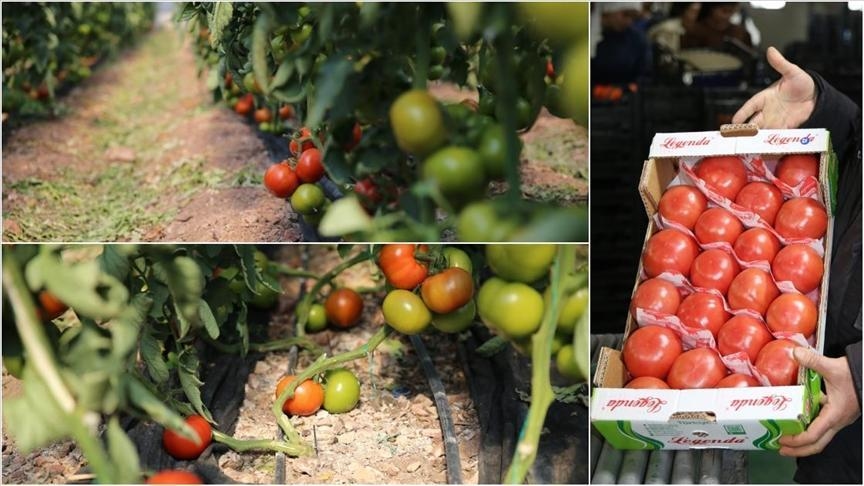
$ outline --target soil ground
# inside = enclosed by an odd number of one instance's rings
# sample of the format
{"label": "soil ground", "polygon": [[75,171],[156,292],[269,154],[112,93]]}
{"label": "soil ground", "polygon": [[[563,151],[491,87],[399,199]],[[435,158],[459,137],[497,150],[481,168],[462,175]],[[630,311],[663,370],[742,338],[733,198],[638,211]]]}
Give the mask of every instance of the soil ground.
{"label": "soil ground", "polygon": [[[297,216],[286,203],[269,195],[261,184],[262,173],[272,161],[253,127],[222,104],[214,104],[203,77],[199,77],[191,48],[180,33],[167,26],[146,37],[139,46],[97,69],[92,77],[61,99],[64,114],[56,119],[30,122],[6,135],[3,148],[3,241],[298,241],[302,239]],[[567,204],[587,200],[587,131],[568,120],[555,118],[544,111],[531,131],[523,134],[522,194],[531,199]],[[435,86],[439,98],[460,100],[466,96],[452,86]]]}
{"label": "soil ground", "polygon": [[[317,457],[286,458],[286,483],[376,484],[383,483],[446,483],[444,446],[436,408],[415,352],[406,336],[399,335],[382,343],[370,357],[346,364],[361,380],[361,401],[355,409],[346,414],[332,415],[323,410],[309,417],[291,419],[303,439],[316,445]],[[466,378],[459,360],[455,336],[428,332],[423,338],[447,393],[459,446],[464,482],[477,484],[478,480],[477,464],[480,448],[480,427],[476,409],[469,395]],[[63,441],[25,455],[17,451],[13,442],[4,433],[2,459],[3,463],[2,483],[67,483],[87,464],[79,449],[71,441]],[[237,438],[272,438],[278,431],[270,410],[275,384],[288,370],[288,352],[272,352],[263,356],[246,382],[245,396],[234,433]],[[313,336],[330,355],[359,347],[384,323],[380,308],[382,293],[364,293],[364,314],[359,326],[348,331],[324,331]],[[240,483],[273,483],[276,461],[273,453],[237,453],[228,451],[217,458],[223,474]],[[298,279],[282,279],[284,294],[271,316],[269,331],[271,339],[293,335],[293,307],[299,295],[300,285]],[[307,247],[285,246],[276,251],[276,259],[294,267],[301,264],[301,252],[308,252],[308,267],[322,273],[339,262],[335,252],[330,246],[311,245]],[[356,288],[380,286],[381,282],[372,278],[372,264],[366,264],[345,271],[336,283]],[[20,393],[20,381],[3,372],[3,396],[10,397]],[[301,370],[310,364],[311,356],[301,353],[297,368]]]}

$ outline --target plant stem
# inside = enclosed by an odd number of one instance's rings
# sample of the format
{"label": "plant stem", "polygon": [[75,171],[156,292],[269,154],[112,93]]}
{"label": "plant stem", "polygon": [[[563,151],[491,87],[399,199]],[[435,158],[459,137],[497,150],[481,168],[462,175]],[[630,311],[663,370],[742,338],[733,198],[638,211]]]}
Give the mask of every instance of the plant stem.
{"label": "plant stem", "polygon": [[319,278],[319,275],[313,272],[297,269],[288,266],[281,263],[275,262],[269,262],[267,267],[273,269],[280,274],[287,276],[294,277],[299,277],[311,279],[316,280]]}
{"label": "plant stem", "polygon": [[234,451],[241,452],[252,450],[265,450],[284,453],[289,456],[294,457],[309,455],[313,452],[312,448],[302,442],[288,441],[281,441],[273,439],[253,439],[247,440],[237,439],[221,432],[217,430],[213,430],[213,437],[214,441],[225,444]]}
{"label": "plant stem", "polygon": [[[317,356],[323,353],[323,349],[315,343],[309,339],[304,337],[292,337],[260,343],[249,343],[249,350],[256,352],[267,352],[287,350],[296,345],[311,352]],[[219,351],[225,353],[239,353],[242,346],[238,343],[230,344],[222,343],[216,340],[206,339],[209,344]]]}
{"label": "plant stem", "polygon": [[521,198],[521,179],[519,171],[519,141],[517,132],[516,107],[517,94],[514,82],[515,76],[512,56],[513,50],[513,39],[510,31],[506,29],[499,34],[495,55],[498,86],[499,90],[496,94],[495,100],[504,132],[506,136],[505,144],[506,162],[506,179],[508,183],[508,189],[505,196],[510,206],[519,202]]}
{"label": "plant stem", "polygon": [[540,438],[548,409],[554,399],[554,394],[550,380],[550,370],[551,350],[560,310],[561,293],[560,284],[565,270],[573,267],[575,255],[571,247],[567,245],[559,245],[550,280],[551,295],[550,304],[544,313],[541,328],[532,336],[532,370],[530,407],[519,437],[513,459],[505,477],[505,482],[511,484],[523,484],[527,474],[536,457]]}
{"label": "plant stem", "polygon": [[94,437],[91,432],[84,424],[84,416],[79,412],[75,412],[69,420],[71,430],[71,434],[77,444],[81,449],[88,463],[101,484],[109,484],[116,483],[115,476],[115,469],[108,457],[98,438]]}

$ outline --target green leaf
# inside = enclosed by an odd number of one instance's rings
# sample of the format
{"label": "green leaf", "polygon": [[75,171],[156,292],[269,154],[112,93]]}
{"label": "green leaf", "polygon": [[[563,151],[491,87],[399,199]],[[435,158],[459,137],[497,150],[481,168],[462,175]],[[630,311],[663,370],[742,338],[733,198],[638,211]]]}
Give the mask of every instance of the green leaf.
{"label": "green leaf", "polygon": [[120,281],[124,281],[128,275],[131,265],[128,256],[128,251],[123,248],[127,245],[105,245],[102,252],[98,258],[102,271],[112,276]]}
{"label": "green leaf", "polygon": [[527,242],[583,242],[588,241],[588,211],[586,206],[567,208],[544,212],[540,217],[536,217],[510,237],[510,241]]}
{"label": "green leaf", "polygon": [[270,70],[267,59],[267,55],[270,47],[269,38],[270,26],[271,24],[269,15],[265,12],[260,14],[255,23],[252,36],[252,48],[250,53],[251,57],[254,75],[260,87],[264,90],[265,94],[269,94],[271,87],[271,83],[269,79],[270,74]]}
{"label": "green leaf", "polygon": [[328,175],[335,183],[339,184],[346,183],[355,174],[353,169],[346,160],[344,150],[337,148],[331,141],[325,151],[323,163]]}
{"label": "green leaf", "polygon": [[293,74],[294,70],[294,66],[290,59],[286,59],[280,66],[274,76],[268,89],[268,91],[272,91],[276,88],[280,87],[288,81]]}
{"label": "green leaf", "polygon": [[334,201],[323,217],[319,227],[319,233],[323,236],[327,237],[336,236],[341,236],[357,232],[368,231],[372,229],[372,219],[366,212],[354,194]]}
{"label": "green leaf", "polygon": [[156,262],[153,266],[153,274],[156,279],[166,284],[173,298],[176,310],[181,320],[185,319],[190,324],[198,324],[198,307],[205,285],[204,277],[197,263],[192,258],[185,256],[177,256],[173,260]]}
{"label": "green leaf", "polygon": [[316,92],[310,107],[306,120],[306,125],[312,127],[316,127],[320,125],[327,110],[332,107],[334,102],[343,89],[354,89],[348,82],[348,78],[353,72],[353,64],[344,58],[336,58],[327,61],[321,68],[315,84]]}
{"label": "green leaf", "polygon": [[178,369],[181,386],[187,398],[196,412],[204,417],[209,421],[213,421],[212,417],[204,405],[201,397],[200,388],[203,384],[198,375],[198,371],[200,364],[198,357],[193,347],[188,347],[180,353],[179,359],[180,365]]}
{"label": "green leaf", "polygon": [[140,463],[136,448],[123,429],[120,425],[116,415],[109,420],[106,434],[108,446],[108,454],[115,470],[113,481],[120,484],[135,484],[140,483],[141,478]]}
{"label": "green leaf", "polygon": [[236,322],[236,329],[241,339],[241,356],[245,357],[248,353],[250,339],[247,319],[248,309],[246,303],[241,301],[237,319]]}
{"label": "green leaf", "polygon": [[350,256],[354,249],[358,245],[350,244],[339,244],[336,246],[337,252],[341,259],[345,259]]}
{"label": "green leaf", "polygon": [[137,378],[130,377],[126,382],[126,388],[129,400],[134,406],[144,412],[149,418],[166,428],[172,429],[182,434],[190,439],[195,439],[197,436],[192,428],[185,423],[184,418],[165,404],[164,400],[155,395],[144,383],[140,382]]}
{"label": "green leaf", "polygon": [[219,326],[210,307],[205,300],[201,299],[199,305],[199,317],[205,328],[209,336],[213,339],[218,339],[220,332]]}
{"label": "green leaf", "polygon": [[163,342],[157,338],[150,332],[146,332],[141,335],[140,351],[150,376],[156,383],[163,383],[167,381],[169,377],[169,371],[168,366],[163,357],[163,350],[164,352]]}
{"label": "green leaf", "polygon": [[210,43],[211,47],[216,48],[222,38],[223,32],[225,28],[230,22],[233,15],[233,4],[230,2],[216,2],[208,18],[208,27],[210,31]]}
{"label": "green leaf", "polygon": [[120,365],[124,362],[129,353],[136,347],[138,340],[138,335],[153,302],[152,298],[145,294],[139,294],[132,298],[130,304],[121,315],[111,321],[107,327],[110,329],[112,341],[111,352],[114,357],[117,364]]}
{"label": "green leaf", "polygon": [[64,413],[38,374],[27,364],[24,369],[22,378],[23,390],[23,395],[13,398],[4,396],[3,403],[3,412],[5,429],[13,439],[18,450],[25,454],[59,439],[69,434],[71,417]]}
{"label": "green leaf", "polygon": [[256,267],[254,255],[255,249],[253,245],[234,245],[235,249],[240,257],[240,263],[243,274],[244,280],[248,289],[257,295],[258,293],[256,290],[258,282],[262,279],[260,273]]}
{"label": "green leaf", "polygon": [[480,356],[487,358],[491,357],[501,352],[506,348],[508,344],[506,340],[500,336],[494,336],[477,348],[475,352]]}

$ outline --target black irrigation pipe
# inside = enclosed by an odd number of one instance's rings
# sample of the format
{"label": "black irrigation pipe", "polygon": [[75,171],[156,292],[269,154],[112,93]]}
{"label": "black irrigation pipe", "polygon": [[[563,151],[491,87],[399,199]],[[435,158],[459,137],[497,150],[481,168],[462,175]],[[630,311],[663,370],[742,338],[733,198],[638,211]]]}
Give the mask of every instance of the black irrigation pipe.
{"label": "black irrigation pipe", "polygon": [[[262,141],[267,149],[271,162],[275,164],[292,156],[288,147],[288,142],[284,137],[260,131],[255,125],[247,121],[252,126],[260,140]],[[306,222],[303,217],[299,215],[298,221],[304,241],[309,242],[332,242],[339,241],[341,238],[327,238],[323,237],[318,233],[317,229]],[[337,185],[333,182],[325,175],[318,183],[326,198],[332,201],[342,198],[344,195]]]}
{"label": "black irrigation pipe", "polygon": [[431,389],[438,414],[444,442],[447,479],[448,484],[463,484],[461,460],[451,412],[445,389],[437,371],[420,336],[411,334],[410,340],[418,355],[420,363]]}

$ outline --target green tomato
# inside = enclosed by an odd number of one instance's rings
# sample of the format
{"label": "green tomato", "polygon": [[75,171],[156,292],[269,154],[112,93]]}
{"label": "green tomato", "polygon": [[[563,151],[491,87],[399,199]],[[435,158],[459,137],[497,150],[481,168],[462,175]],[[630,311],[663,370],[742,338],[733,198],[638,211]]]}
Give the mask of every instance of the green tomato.
{"label": "green tomato", "polygon": [[445,47],[437,46],[430,49],[430,65],[441,65],[444,61],[446,57],[447,53]]}
{"label": "green tomato", "polygon": [[324,393],[323,408],[332,414],[345,413],[354,409],[358,402],[360,397],[360,383],[356,376],[350,371],[346,369],[342,368],[328,371],[325,374],[325,388]]}
{"label": "green tomato", "polygon": [[550,244],[521,244],[517,245],[487,245],[486,250],[487,262],[495,274],[504,279],[518,282],[531,283],[547,275],[550,267],[555,257],[557,249],[556,245]]}
{"label": "green tomato", "polygon": [[453,103],[445,106],[445,110],[449,119],[458,124],[465,122],[471,118],[473,114],[472,110],[463,104],[461,103]]}
{"label": "green tomato", "polygon": [[440,65],[433,65],[429,67],[427,74],[427,80],[437,80],[443,77],[444,73],[444,67]]}
{"label": "green tomato", "polygon": [[446,247],[443,251],[447,264],[448,268],[460,268],[473,275],[473,265],[471,259],[465,251],[455,247]]}
{"label": "green tomato", "polygon": [[263,282],[259,281],[255,286],[256,294],[249,300],[249,304],[254,307],[264,310],[269,309],[275,306],[278,300],[280,294],[266,286]]}
{"label": "green tomato", "polygon": [[[485,171],[488,177],[492,179],[503,179],[506,173],[506,133],[501,125],[496,123],[487,127],[484,131],[478,147],[478,151],[483,162]],[[521,139],[519,139],[518,150],[521,154],[522,146]]]}
{"label": "green tomato", "polygon": [[460,207],[466,202],[475,198],[482,198],[485,194],[486,179],[483,167],[483,163],[477,152],[466,147],[450,146],[437,151],[426,160],[423,166],[423,178],[436,184],[442,194],[453,202],[455,206]]}
{"label": "green tomato", "polygon": [[311,24],[305,23],[298,29],[291,32],[290,36],[294,44],[297,45],[301,44],[307,40],[311,36],[313,28]]}
{"label": "green tomato", "polygon": [[468,303],[454,311],[447,314],[441,314],[433,313],[431,323],[434,327],[443,332],[448,333],[459,333],[469,328],[474,321],[476,314],[476,305],[473,299]]}
{"label": "green tomato", "polygon": [[517,340],[525,338],[537,331],[541,324],[544,311],[543,297],[536,290],[521,282],[508,282],[494,276],[486,281],[480,289],[477,296],[478,313],[485,324],[499,331],[510,339]]}
{"label": "green tomato", "polygon": [[273,125],[269,122],[263,122],[259,124],[259,130],[263,132],[268,133],[272,131],[272,127]]}
{"label": "green tomato", "polygon": [[528,25],[538,38],[547,38],[558,44],[562,44],[587,37],[589,20],[589,13],[588,2],[520,2],[518,6],[521,17],[527,20]]}
{"label": "green tomato", "polygon": [[560,310],[557,326],[558,330],[569,335],[573,333],[576,324],[585,312],[588,306],[589,296],[589,292],[588,288],[581,288],[565,299]]}
{"label": "green tomato", "polygon": [[314,184],[306,183],[300,185],[295,191],[290,200],[292,206],[295,211],[304,216],[311,215],[324,206],[326,199],[322,189]]}
{"label": "green tomato", "polygon": [[493,205],[487,201],[480,201],[467,206],[460,212],[457,222],[457,233],[462,242],[496,242],[507,241],[510,235],[518,229],[518,225],[515,220],[500,218]]}
{"label": "green tomato", "polygon": [[308,6],[304,5],[300,7],[299,7],[297,11],[300,18],[305,18],[311,13],[311,9]]}
{"label": "green tomato", "polygon": [[[537,109],[526,99],[521,96],[516,99],[515,107],[516,117],[516,124],[517,130],[522,130],[530,128],[534,123],[539,113],[539,104]],[[496,106],[495,111],[495,115],[498,120],[503,120],[503,113],[501,113],[500,107]]]}
{"label": "green tomato", "polygon": [[324,306],[320,304],[313,304],[309,310],[305,330],[311,333],[319,332],[325,329],[327,325],[327,319]]}
{"label": "green tomato", "polygon": [[552,115],[562,118],[570,118],[563,106],[562,92],[561,87],[557,84],[551,84],[547,86],[545,94],[544,104]]}
{"label": "green tomato", "polygon": [[442,113],[437,101],[425,90],[414,89],[401,94],[392,105],[389,112],[390,123],[398,145],[404,151],[419,155],[425,155],[432,152],[444,142],[446,134]]}
{"label": "green tomato", "polygon": [[586,369],[582,368],[578,362],[577,364],[577,357],[572,344],[566,344],[558,352],[556,356],[556,365],[558,370],[561,375],[575,382],[578,382],[587,379]]}
{"label": "green tomato", "polygon": [[569,50],[566,57],[563,71],[562,96],[564,111],[577,122],[584,126],[588,124],[589,98],[590,86],[588,72],[588,66],[590,55],[587,40],[579,43]]}
{"label": "green tomato", "polygon": [[482,92],[479,99],[478,106],[478,112],[483,115],[494,116],[496,112],[496,100],[494,95],[488,92]]}
{"label": "green tomato", "polygon": [[431,321],[432,315],[420,297],[408,290],[396,289],[387,294],[382,305],[382,310],[385,320],[391,327],[404,334],[418,334],[427,328]]}
{"label": "green tomato", "polygon": [[248,72],[243,79],[243,84],[247,92],[254,93],[258,92],[258,84],[256,80],[253,72]]}

